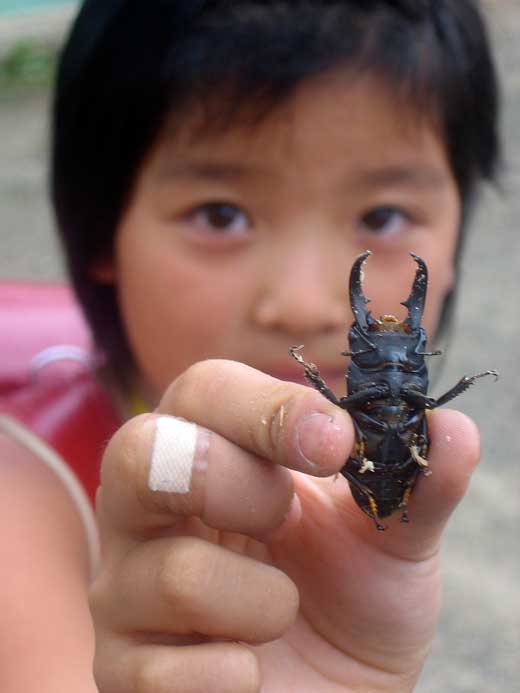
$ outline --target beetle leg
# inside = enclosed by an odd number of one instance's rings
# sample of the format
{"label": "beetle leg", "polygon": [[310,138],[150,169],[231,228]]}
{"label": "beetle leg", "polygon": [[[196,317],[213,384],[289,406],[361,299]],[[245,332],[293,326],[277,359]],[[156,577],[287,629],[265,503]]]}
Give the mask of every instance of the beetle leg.
{"label": "beetle leg", "polygon": [[380,432],[388,432],[391,428],[389,424],[385,421],[381,421],[369,415],[364,412],[355,410],[351,412],[352,420],[359,422],[363,422],[366,426],[372,430]]}
{"label": "beetle leg", "polygon": [[289,354],[304,367],[304,376],[308,383],[316,389],[331,402],[338,406],[341,406],[340,402],[333,391],[328,386],[321,376],[317,367],[314,363],[305,361],[301,355],[297,352],[303,348],[303,345],[291,347],[289,350]]}
{"label": "beetle leg", "polygon": [[442,405],[453,399],[466,390],[478,379],[489,375],[493,375],[497,381],[499,375],[496,370],[490,370],[471,376],[465,376],[460,379],[457,384],[440,397],[435,400],[431,406],[431,408],[437,407]]}
{"label": "beetle leg", "polygon": [[429,468],[429,464],[427,460],[419,454],[419,450],[418,446],[414,445],[410,445],[409,447],[412,457],[416,463],[420,466],[425,476],[430,476],[432,473]]}
{"label": "beetle leg", "polygon": [[438,405],[436,399],[411,388],[407,388],[403,387],[401,390],[401,396],[406,402],[416,408],[423,409],[431,409]]}
{"label": "beetle leg", "polygon": [[422,411],[413,415],[406,421],[402,422],[397,425],[397,430],[399,435],[404,434],[409,431],[417,428],[418,424],[423,423],[424,421],[424,414]]}
{"label": "beetle leg", "polygon": [[370,505],[371,515],[372,518],[378,531],[386,531],[387,527],[381,524],[377,512],[377,506],[372,496],[371,495],[368,499]]}
{"label": "beetle leg", "polygon": [[346,471],[344,466],[340,473],[347,479],[347,481],[366,497],[368,506],[365,511],[373,520],[378,531],[386,531],[387,527],[381,524],[380,517],[379,519],[377,504],[371,491],[363,484],[356,479],[350,472]]}
{"label": "beetle leg", "polygon": [[407,508],[410,496],[413,490],[414,480],[407,484],[402,500],[399,506],[402,510],[401,515],[400,522],[405,523],[409,522],[408,512],[408,508]]}
{"label": "beetle leg", "polygon": [[420,435],[414,434],[411,439],[411,444],[408,444],[407,446],[415,463],[417,463],[422,470],[425,476],[431,475],[431,471],[429,469],[429,464],[427,460],[424,456],[427,452],[426,438],[424,434],[426,430],[426,424],[423,413],[421,412],[413,416],[399,428],[399,436],[405,445],[407,443],[403,434],[409,429],[415,427],[420,421],[422,425],[423,434]]}
{"label": "beetle leg", "polygon": [[422,427],[423,434],[415,434],[412,438],[411,445],[408,446],[413,459],[419,466],[425,476],[430,476],[432,473],[429,467],[429,463],[425,456],[427,454],[428,448],[426,433],[426,422],[423,418]]}
{"label": "beetle leg", "polygon": [[356,445],[355,449],[356,455],[355,459],[360,463],[360,467],[358,471],[359,474],[363,474],[367,471],[375,472],[374,463],[365,457],[365,451],[366,447],[365,438],[356,420],[354,418],[353,421],[356,437]]}
{"label": "beetle leg", "polygon": [[387,385],[380,383],[378,384],[374,383],[364,389],[341,398],[339,403],[341,407],[349,411],[354,410],[355,411],[358,407],[376,399],[383,398],[388,395],[389,389]]}
{"label": "beetle leg", "polygon": [[354,427],[356,435],[356,451],[358,460],[364,460],[365,454],[365,447],[366,449],[365,439],[359,427],[359,426],[355,420],[353,420],[354,424]]}

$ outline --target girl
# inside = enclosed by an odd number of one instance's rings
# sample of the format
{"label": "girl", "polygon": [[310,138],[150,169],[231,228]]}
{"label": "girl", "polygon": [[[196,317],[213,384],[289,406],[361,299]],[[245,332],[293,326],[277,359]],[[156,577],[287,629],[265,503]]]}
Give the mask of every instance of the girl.
{"label": "girl", "polygon": [[[102,380],[124,423],[110,442],[104,456],[97,506],[104,558],[90,594],[96,632],[95,680],[101,693],[183,691],[412,691],[431,645],[439,607],[439,544],[447,519],[463,495],[478,457],[478,433],[467,417],[452,411],[437,411],[429,418],[431,478],[420,483],[410,502],[410,526],[391,517],[387,533],[379,534],[354,504],[345,483],[333,480],[353,446],[350,417],[301,383],[301,373],[286,349],[302,342],[333,390],[342,392],[349,311],[345,281],[354,258],[367,248],[373,251],[365,285],[376,315],[393,312],[408,294],[413,272],[411,250],[425,259],[431,275],[424,325],[432,337],[448,325],[466,223],[479,180],[494,177],[498,158],[496,84],[484,26],[472,0],[415,1],[407,0],[150,2],[86,0],[62,55],[55,99],[52,194],[74,286],[106,362]],[[92,636],[86,605],[86,549],[72,503],[48,473],[21,459],[8,482],[26,490],[16,529],[28,541],[11,546],[13,566],[35,540],[34,522],[53,521],[24,608],[37,617],[36,660],[49,662],[38,678],[38,690],[95,690],[90,671]],[[18,606],[13,606],[11,655],[23,643]],[[33,663],[25,673],[11,665],[11,683],[37,674]],[[17,442],[4,438],[5,456],[23,458]],[[14,581],[5,592],[13,605],[22,587]],[[46,622],[51,622],[61,651],[48,641]],[[55,594],[58,580],[60,600],[40,600],[38,594]]]}

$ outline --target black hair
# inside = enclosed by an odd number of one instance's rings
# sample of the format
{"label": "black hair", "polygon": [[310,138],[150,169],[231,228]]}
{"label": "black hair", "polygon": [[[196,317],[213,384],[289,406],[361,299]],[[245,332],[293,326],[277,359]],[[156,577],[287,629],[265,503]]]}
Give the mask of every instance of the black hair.
{"label": "black hair", "polygon": [[[463,213],[459,249],[468,212],[478,181],[495,179],[500,157],[497,129],[499,97],[486,29],[477,4],[474,0],[144,0],[85,0],[63,49],[58,71],[54,103],[51,189],[57,220],[73,284],[98,344],[119,363],[130,357],[113,287],[94,282],[89,272],[97,259],[110,256],[115,232],[142,163],[168,117],[181,118],[191,104],[231,90],[233,109],[220,115],[221,124],[231,123],[242,105],[254,105],[260,118],[289,98],[301,82],[338,67],[378,76],[438,123],[461,198]],[[453,299],[453,294],[446,299],[440,327],[448,323]]]}

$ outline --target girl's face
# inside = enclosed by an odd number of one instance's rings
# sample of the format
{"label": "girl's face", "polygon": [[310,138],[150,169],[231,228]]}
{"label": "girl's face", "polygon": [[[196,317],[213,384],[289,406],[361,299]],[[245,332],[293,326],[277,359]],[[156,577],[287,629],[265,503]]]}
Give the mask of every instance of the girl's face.
{"label": "girl's face", "polygon": [[129,340],[145,382],[156,397],[190,364],[206,358],[221,357],[242,361],[280,378],[301,380],[301,369],[288,355],[289,346],[305,344],[305,358],[318,364],[325,379],[341,394],[347,360],[339,354],[347,348],[347,332],[352,319],[348,298],[348,277],[353,260],[367,248],[374,252],[366,266],[365,294],[371,299],[372,314],[406,314],[399,303],[407,298],[416,267],[408,252],[412,251],[424,258],[431,274],[424,323],[429,335],[435,332],[444,298],[453,284],[453,261],[461,212],[458,192],[441,139],[431,124],[392,99],[389,91],[376,82],[335,75],[308,82],[285,104],[255,126],[238,126],[210,134],[198,132],[196,113],[180,132],[165,129],[140,171],[132,198],[117,232],[114,260],[108,271],[116,285]]}

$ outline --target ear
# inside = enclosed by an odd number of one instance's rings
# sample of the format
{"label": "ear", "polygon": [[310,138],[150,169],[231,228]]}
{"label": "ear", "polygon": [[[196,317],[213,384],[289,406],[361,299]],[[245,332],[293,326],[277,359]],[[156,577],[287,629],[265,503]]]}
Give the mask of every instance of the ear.
{"label": "ear", "polygon": [[89,269],[88,274],[93,281],[100,284],[108,285],[116,283],[116,272],[115,263],[112,255],[108,255],[96,260]]}

